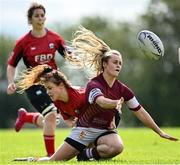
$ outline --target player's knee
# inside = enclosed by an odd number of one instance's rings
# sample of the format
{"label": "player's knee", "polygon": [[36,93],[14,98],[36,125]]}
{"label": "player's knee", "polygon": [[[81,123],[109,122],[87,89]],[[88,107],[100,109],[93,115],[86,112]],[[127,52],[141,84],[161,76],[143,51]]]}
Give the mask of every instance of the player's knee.
{"label": "player's knee", "polygon": [[114,153],[117,155],[121,153],[122,153],[122,152],[124,148],[123,144],[119,143],[118,145],[113,146]]}
{"label": "player's knee", "polygon": [[124,146],[123,148],[123,144],[119,143],[118,144],[114,144],[110,146],[109,153],[110,151],[109,155],[111,155],[113,157],[120,154],[121,153],[122,153]]}

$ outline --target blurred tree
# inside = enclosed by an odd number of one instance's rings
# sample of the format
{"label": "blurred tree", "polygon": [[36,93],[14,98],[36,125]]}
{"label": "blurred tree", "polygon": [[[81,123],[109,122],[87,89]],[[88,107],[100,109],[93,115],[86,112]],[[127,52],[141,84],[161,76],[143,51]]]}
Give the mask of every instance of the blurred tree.
{"label": "blurred tree", "polygon": [[1,35],[0,38],[0,65],[1,75],[1,79],[5,79],[6,77],[6,72],[5,72],[7,64],[7,59],[11,49],[12,49],[13,43],[14,42],[13,39],[10,38],[3,35]]}
{"label": "blurred tree", "polygon": [[[23,107],[29,109],[30,105],[25,96],[23,95],[19,96],[18,94],[11,95],[13,96],[8,96],[6,93],[7,83],[6,74],[7,60],[12,50],[15,40],[12,38],[7,37],[3,35],[1,36],[0,37],[0,74],[1,72],[0,79],[0,128],[12,127],[12,124],[14,124],[14,119],[16,118],[17,114],[17,110],[21,107]],[[18,95],[18,98],[17,96]]]}

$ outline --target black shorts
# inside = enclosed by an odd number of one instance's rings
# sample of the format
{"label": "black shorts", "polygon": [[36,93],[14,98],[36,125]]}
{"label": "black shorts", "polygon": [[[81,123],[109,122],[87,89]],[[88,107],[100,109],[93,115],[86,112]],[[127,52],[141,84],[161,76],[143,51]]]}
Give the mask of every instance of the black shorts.
{"label": "black shorts", "polygon": [[[54,105],[53,102],[50,97],[47,93],[45,87],[41,85],[35,85],[33,86],[32,86],[28,89],[26,90],[26,94],[31,103],[34,107],[36,110],[42,114],[42,113],[47,107],[51,105],[51,106]],[[44,116],[48,113],[42,115],[44,115]],[[48,112],[49,114],[49,111]]]}

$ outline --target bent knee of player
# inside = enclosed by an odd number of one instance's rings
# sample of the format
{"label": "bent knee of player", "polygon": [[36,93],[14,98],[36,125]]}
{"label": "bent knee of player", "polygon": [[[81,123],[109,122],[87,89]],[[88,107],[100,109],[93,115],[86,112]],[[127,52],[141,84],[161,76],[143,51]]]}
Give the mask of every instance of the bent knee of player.
{"label": "bent knee of player", "polygon": [[113,152],[114,153],[117,155],[121,153],[123,151],[124,147],[122,143],[118,143],[118,144],[112,146],[113,150],[112,148]]}
{"label": "bent knee of player", "polygon": [[107,147],[109,148],[108,151],[110,156],[114,156],[118,155],[122,152],[124,147],[122,143],[117,143],[113,144],[111,144],[111,145]]}

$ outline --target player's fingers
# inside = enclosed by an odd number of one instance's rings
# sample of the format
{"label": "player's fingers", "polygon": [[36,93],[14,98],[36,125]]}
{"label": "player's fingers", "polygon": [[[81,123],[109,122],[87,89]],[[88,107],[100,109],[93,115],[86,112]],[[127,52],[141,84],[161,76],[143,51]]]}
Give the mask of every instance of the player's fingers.
{"label": "player's fingers", "polygon": [[36,161],[36,158],[32,157],[29,157],[25,158],[16,158],[12,161],[28,161],[29,162]]}
{"label": "player's fingers", "polygon": [[169,137],[168,139],[172,141],[178,141],[178,139],[173,137]]}
{"label": "player's fingers", "polygon": [[178,141],[178,139],[174,137],[170,136],[167,134],[163,134],[159,136],[162,136],[160,137],[173,141]]}
{"label": "player's fingers", "polygon": [[121,96],[121,104],[123,104],[124,100],[123,96],[122,98]]}

